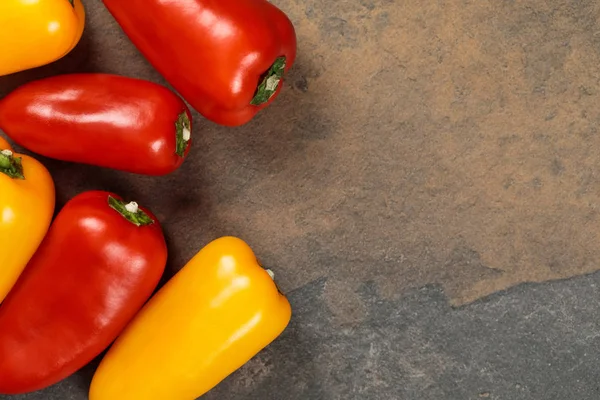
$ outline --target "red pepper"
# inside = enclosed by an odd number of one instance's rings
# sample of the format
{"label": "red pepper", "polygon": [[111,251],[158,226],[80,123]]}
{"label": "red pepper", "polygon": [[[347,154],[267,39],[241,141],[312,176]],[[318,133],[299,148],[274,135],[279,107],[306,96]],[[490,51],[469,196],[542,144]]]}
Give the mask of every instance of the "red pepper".
{"label": "red pepper", "polygon": [[50,158],[79,163],[88,164],[147,175],[163,175],[173,172],[182,164],[189,151],[192,125],[190,112],[183,100],[164,86],[144,80],[109,74],[68,74],[50,77],[28,83],[18,88],[0,101],[0,127],[14,142],[31,151]]}
{"label": "red pepper", "polygon": [[82,368],[109,346],[149,298],[163,274],[167,258],[167,249],[161,227],[151,212],[133,203],[125,204],[120,197],[110,192],[88,191],[73,197],[59,213],[34,256],[0,308],[0,394],[18,394],[39,390],[54,384]]}
{"label": "red pepper", "polygon": [[277,96],[281,88],[283,75],[294,63],[296,56],[296,33],[293,25],[285,13],[266,0],[181,0],[175,1],[153,0],[103,0],[104,4],[136,47],[166,80],[199,112],[209,120],[227,126],[238,126],[249,122],[257,112],[270,104]]}

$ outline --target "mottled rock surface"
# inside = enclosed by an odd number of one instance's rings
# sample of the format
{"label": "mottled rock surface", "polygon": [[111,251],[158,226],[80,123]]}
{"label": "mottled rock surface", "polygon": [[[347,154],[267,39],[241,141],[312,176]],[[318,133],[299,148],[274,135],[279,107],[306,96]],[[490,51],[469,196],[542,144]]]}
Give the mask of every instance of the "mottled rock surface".
{"label": "mottled rock surface", "polygon": [[[291,17],[298,30],[299,57],[278,100],[248,125],[230,130],[195,116],[194,146],[188,159],[177,173],[157,179],[41,158],[56,178],[59,204],[87,188],[110,190],[149,206],[163,222],[171,252],[166,280],[207,242],[222,235],[237,235],[249,242],[264,263],[275,269],[281,289],[290,295],[295,312],[293,322],[281,338],[205,398],[210,399],[343,399],[474,399],[599,399],[597,364],[600,308],[597,304],[600,261],[599,195],[600,139],[600,4],[593,1],[562,2],[555,0],[510,1],[274,0]],[[0,79],[0,96],[26,81],[63,72],[110,72],[165,83],[161,76],[142,58],[98,0],[87,0],[87,29],[79,46],[59,63]],[[49,390],[13,399],[85,399],[94,364]]]}

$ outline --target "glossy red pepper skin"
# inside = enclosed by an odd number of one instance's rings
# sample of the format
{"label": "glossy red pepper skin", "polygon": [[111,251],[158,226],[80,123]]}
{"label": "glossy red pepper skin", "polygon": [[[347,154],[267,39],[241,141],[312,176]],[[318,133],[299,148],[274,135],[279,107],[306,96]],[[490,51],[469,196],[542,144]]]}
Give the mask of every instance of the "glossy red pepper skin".
{"label": "glossy red pepper skin", "polygon": [[93,165],[146,175],[166,175],[180,167],[189,151],[192,140],[180,143],[179,154],[177,154],[178,139],[182,139],[184,125],[191,133],[192,125],[190,111],[182,99],[164,86],[144,80],[109,74],[91,73],[87,74],[64,74],[30,82],[18,88],[0,100],[0,127],[14,142],[31,151],[44,156],[60,160]]}
{"label": "glossy red pepper skin", "polygon": [[281,72],[287,72],[295,62],[297,41],[294,26],[285,13],[267,0],[183,0],[173,1],[151,0],[103,0],[104,4],[136,47],[155,68],[200,114],[216,123],[227,126],[238,126],[247,123],[262,109],[270,105],[280,92],[282,85],[281,78],[271,97],[264,103],[257,105],[251,104],[262,75],[268,71],[278,57],[285,57],[285,69]]}
{"label": "glossy red pepper skin", "polygon": [[140,208],[146,216],[145,225],[136,226],[108,204],[109,196],[121,200],[116,194],[100,191],[88,191],[75,196],[62,209],[51,226],[45,238],[18,281],[0,308],[0,394],[20,394],[43,389],[67,377],[90,362],[111,344],[152,294],[163,274],[167,258],[167,248],[159,222],[147,209]]}

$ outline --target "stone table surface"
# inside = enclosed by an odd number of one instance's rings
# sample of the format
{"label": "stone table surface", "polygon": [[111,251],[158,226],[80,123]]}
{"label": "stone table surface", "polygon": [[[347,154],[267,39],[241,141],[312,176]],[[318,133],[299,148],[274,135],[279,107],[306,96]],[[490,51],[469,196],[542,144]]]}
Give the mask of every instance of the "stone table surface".
{"label": "stone table surface", "polygon": [[[222,235],[236,235],[247,241],[266,265],[272,266],[295,311],[292,322],[281,337],[203,398],[229,400],[509,399],[599,399],[600,296],[600,174],[600,4],[591,0],[564,2],[556,0],[504,1],[272,0],[291,17],[297,29],[299,56],[277,101],[244,127],[224,128],[195,115],[194,143],[190,156],[177,172],[159,179],[41,158],[56,179],[58,207],[77,193],[91,189],[111,190],[151,208],[163,223],[170,251],[166,280],[207,243]],[[61,73],[108,72],[166,83],[130,43],[99,0],[83,0],[87,10],[86,30],[80,44],[64,59],[44,67],[0,79],[0,97],[27,81]],[[0,396],[0,400],[85,400],[96,360],[75,375],[46,390],[22,396]]]}

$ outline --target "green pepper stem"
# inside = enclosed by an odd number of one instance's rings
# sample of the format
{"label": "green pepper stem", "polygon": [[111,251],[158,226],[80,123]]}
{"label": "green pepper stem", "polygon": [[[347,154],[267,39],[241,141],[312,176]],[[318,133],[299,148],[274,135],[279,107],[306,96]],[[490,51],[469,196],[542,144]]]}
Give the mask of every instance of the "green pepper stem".
{"label": "green pepper stem", "polygon": [[191,138],[191,123],[186,111],[184,111],[179,115],[175,124],[176,130],[176,154],[180,157],[184,157],[186,149]]}
{"label": "green pepper stem", "polygon": [[13,151],[7,150],[2,150],[0,153],[0,173],[3,173],[13,179],[25,179],[23,172],[22,159],[19,157],[14,157]]}
{"label": "green pepper stem", "polygon": [[132,202],[126,203],[111,196],[108,196],[108,202],[109,206],[115,210],[131,223],[139,227],[140,226],[150,225],[154,223],[154,220],[141,210],[136,202]]}
{"label": "green pepper stem", "polygon": [[262,79],[257,88],[255,95],[250,104],[253,105],[260,105],[269,101],[276,92],[284,75],[286,63],[286,56],[282,56],[277,58],[268,71],[261,77]]}

